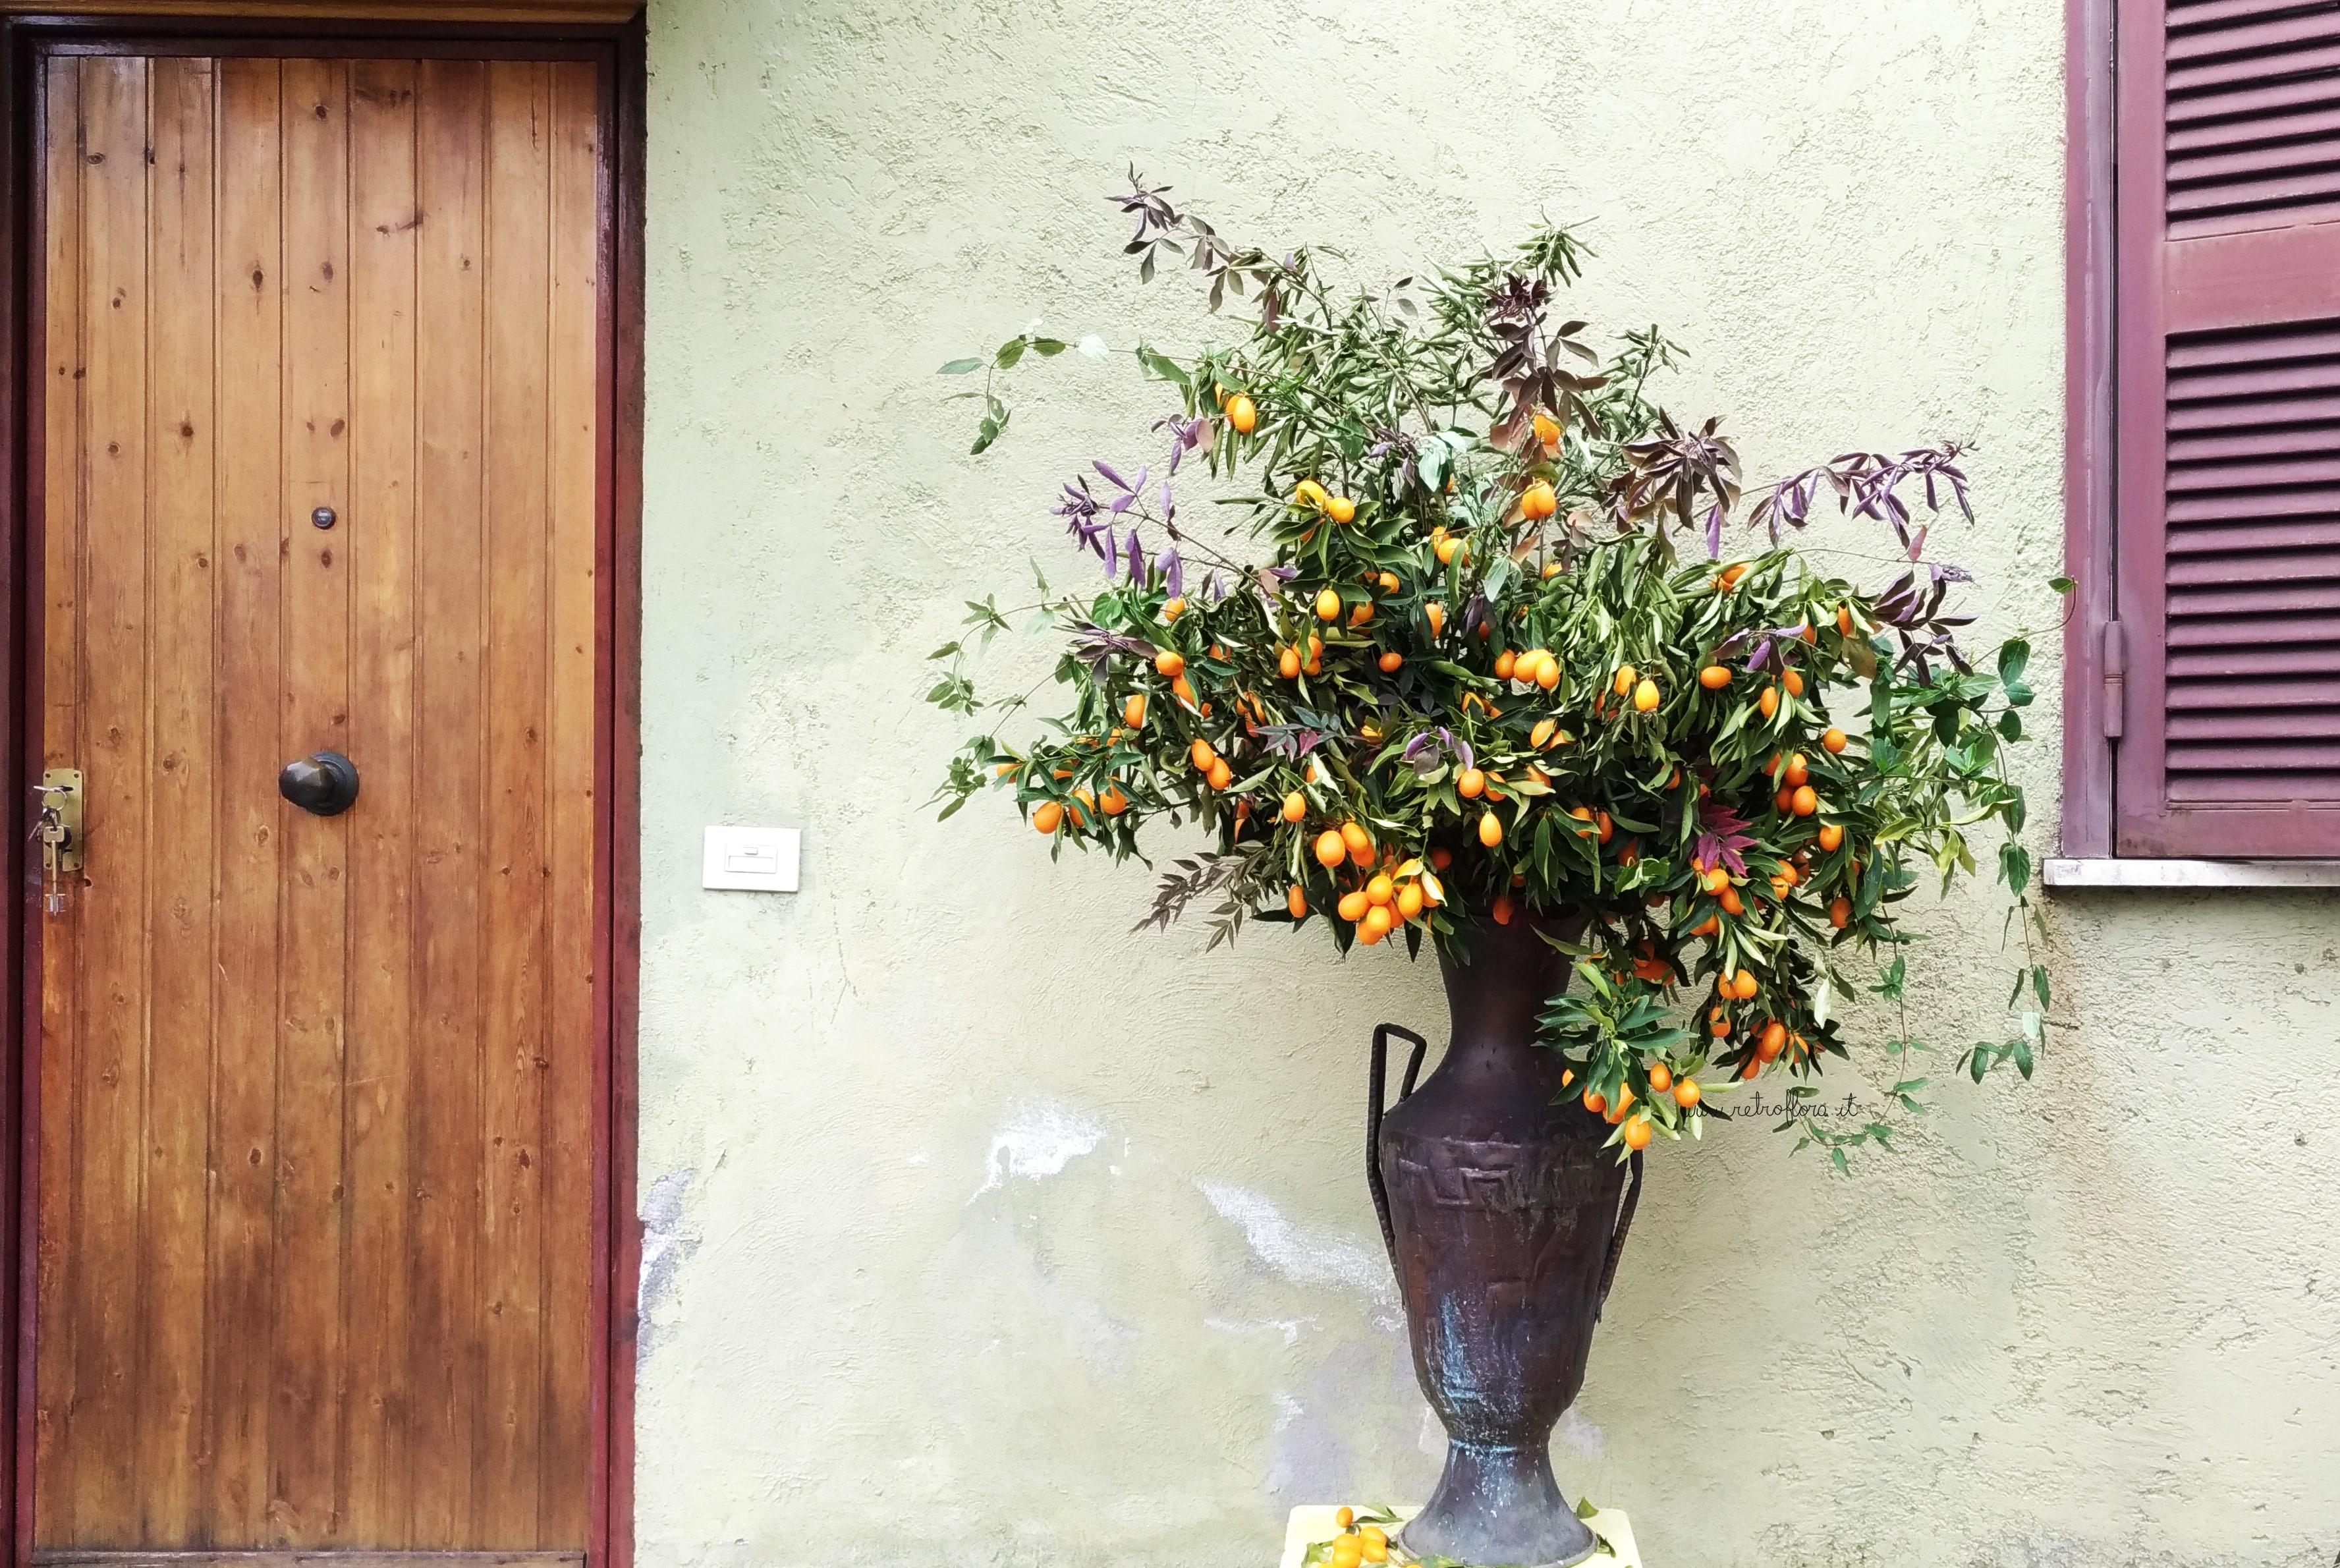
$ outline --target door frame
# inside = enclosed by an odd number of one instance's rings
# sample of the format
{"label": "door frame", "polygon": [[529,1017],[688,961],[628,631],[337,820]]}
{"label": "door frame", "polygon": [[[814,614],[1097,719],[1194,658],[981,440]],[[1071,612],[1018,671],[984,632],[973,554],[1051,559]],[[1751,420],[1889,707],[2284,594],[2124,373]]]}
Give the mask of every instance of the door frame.
{"label": "door frame", "polygon": [[596,830],[596,944],[603,983],[596,1007],[593,1219],[593,1445],[588,1568],[631,1568],[633,1553],[634,1379],[641,1225],[637,1216],[641,484],[644,301],[645,22],[639,11],[630,22],[550,25],[221,15],[19,15],[0,21],[0,787],[12,790],[0,819],[0,877],[19,894],[0,900],[0,943],[15,961],[0,964],[0,1257],[15,1259],[15,1290],[0,1289],[0,1536],[15,1568],[31,1568],[35,1370],[41,974],[38,868],[28,853],[31,789],[42,752],[43,351],[35,84],[43,62],[55,53],[264,55],[311,57],[594,58],[604,84],[598,397],[605,439],[597,456],[598,570],[605,575],[599,629],[610,655],[597,676],[596,784],[608,810]]}

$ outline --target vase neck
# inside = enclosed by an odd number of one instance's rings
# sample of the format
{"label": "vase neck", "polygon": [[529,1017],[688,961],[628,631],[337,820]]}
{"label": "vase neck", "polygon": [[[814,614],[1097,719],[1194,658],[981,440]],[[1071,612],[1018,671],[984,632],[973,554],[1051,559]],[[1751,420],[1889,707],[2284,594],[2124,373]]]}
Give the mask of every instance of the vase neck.
{"label": "vase neck", "polygon": [[[1552,996],[1566,985],[1570,960],[1543,939],[1534,926],[1522,917],[1505,925],[1474,920],[1470,928],[1466,963],[1445,952],[1440,958],[1450,1007],[1453,1051],[1472,1054],[1521,1050],[1532,1046],[1540,1016]],[[1545,928],[1564,934],[1556,923]]]}

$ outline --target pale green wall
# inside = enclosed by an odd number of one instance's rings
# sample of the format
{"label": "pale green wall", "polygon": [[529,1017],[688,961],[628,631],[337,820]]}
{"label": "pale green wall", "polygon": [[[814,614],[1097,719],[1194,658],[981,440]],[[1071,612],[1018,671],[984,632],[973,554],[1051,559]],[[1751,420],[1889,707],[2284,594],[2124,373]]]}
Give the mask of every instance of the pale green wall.
{"label": "pale green wall", "polygon": [[[1858,444],[1970,438],[1982,522],[1945,547],[1985,571],[1993,627],[2052,626],[2059,546],[2061,25],[2059,0],[1405,0],[652,1],[641,1171],[652,1253],[640,1411],[639,1533],[644,1564],[1265,1563],[1289,1503],[1344,1496],[1420,1498],[1436,1472],[1359,1171],[1363,1047],[1374,1020],[1434,1021],[1435,976],[1378,952],[1345,965],[1277,931],[1204,958],[1198,935],[1131,936],[1146,874],[1076,857],[1057,868],[1000,804],[937,827],[921,802],[957,729],[916,700],[963,598],[1018,588],[1026,555],[1077,576],[1045,509],[1057,480],[1091,452],[1144,460],[1152,444],[1127,377],[1069,360],[1022,379],[1015,435],[979,462],[934,366],[1046,316],[1056,329],[1193,345],[1200,321],[1183,279],[1139,290],[1115,256],[1121,223],[1097,199],[1133,159],[1243,239],[1340,242],[1377,278],[1512,238],[1535,212],[1588,220],[1602,255],[1583,294],[1600,322],[1667,322],[1698,356],[1674,402],[1730,412],[1757,475]],[[2072,897],[2055,907],[2060,1033],[2038,1084],[1949,1090],[1906,1153],[1838,1181],[1751,1128],[1660,1157],[1581,1402],[1554,1449],[1567,1485],[1633,1512],[1651,1564],[2317,1564],[2340,1547],[2340,1204],[2334,1197],[2335,903],[2323,896]],[[1920,1026],[1951,1045],[2006,1027],[1995,903],[1937,913]],[[723,820],[803,825],[806,888],[794,898],[699,891],[698,829]],[[2049,847],[2053,757],[2030,768]]]}

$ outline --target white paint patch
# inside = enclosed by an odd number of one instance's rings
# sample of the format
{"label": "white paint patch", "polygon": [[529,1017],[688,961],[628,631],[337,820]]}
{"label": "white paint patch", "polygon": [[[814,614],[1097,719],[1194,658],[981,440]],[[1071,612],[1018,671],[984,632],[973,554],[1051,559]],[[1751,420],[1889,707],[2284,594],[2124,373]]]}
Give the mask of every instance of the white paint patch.
{"label": "white paint patch", "polygon": [[683,1169],[658,1176],[641,1195],[638,1213],[643,1226],[637,1309],[637,1367],[647,1360],[660,1332],[654,1311],[672,1295],[679,1265],[698,1249],[699,1242],[680,1234],[685,1196],[695,1176],[695,1169]]}
{"label": "white paint patch", "polygon": [[1295,1345],[1303,1328],[1315,1325],[1314,1318],[1272,1319],[1257,1323],[1244,1323],[1215,1316],[1204,1318],[1205,1326],[1217,1332],[1233,1335],[1243,1335],[1268,1331],[1280,1332],[1286,1346]]}
{"label": "white paint patch", "polygon": [[1342,1234],[1304,1229],[1283,1214],[1266,1196],[1250,1189],[1205,1181],[1197,1186],[1215,1212],[1240,1228],[1254,1255],[1277,1274],[1296,1281],[1340,1285],[1360,1290],[1380,1302],[1394,1299],[1394,1284],[1385,1259]]}
{"label": "white paint patch", "polygon": [[1029,1107],[1013,1116],[994,1133],[986,1158],[987,1178],[969,1199],[999,1187],[1009,1177],[1038,1179],[1060,1175],[1073,1160],[1093,1152],[1105,1137],[1104,1128],[1055,1107]]}
{"label": "white paint patch", "polygon": [[1589,1457],[1599,1457],[1605,1448],[1605,1435],[1602,1429],[1584,1417],[1578,1409],[1572,1406],[1564,1412],[1557,1429],[1557,1435],[1578,1454]]}
{"label": "white paint patch", "polygon": [[1417,1439],[1417,1447],[1422,1453],[1433,1456],[1443,1456],[1448,1449],[1447,1435],[1434,1411],[1425,1404],[1423,1410],[1421,1425]]}

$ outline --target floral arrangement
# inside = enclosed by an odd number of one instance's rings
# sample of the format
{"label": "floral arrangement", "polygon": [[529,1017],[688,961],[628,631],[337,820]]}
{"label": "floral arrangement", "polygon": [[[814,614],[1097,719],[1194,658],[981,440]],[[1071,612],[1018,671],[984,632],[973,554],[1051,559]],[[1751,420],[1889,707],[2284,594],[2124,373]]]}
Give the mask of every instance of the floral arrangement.
{"label": "floral arrangement", "polygon": [[[1475,922],[1530,920],[1579,961],[1542,1026],[1621,1152],[1699,1133],[1717,1108],[1701,1080],[1788,1073],[1800,1097],[1849,1046],[1834,1003],[1859,987],[1899,999],[1907,979],[1900,907],[1930,875],[1944,888],[1977,871],[1976,830],[1997,825],[1996,864],[2023,921],[2022,1029],[1958,1058],[1974,1078],[2005,1061],[2029,1076],[2048,993],[2033,949],[2024,798],[2004,768],[2030,699],[2021,638],[1970,658],[1948,595],[1968,574],[1928,557],[1932,524],[1971,511],[1958,446],[1845,455],[1751,491],[1718,422],[1679,423],[1651,395],[1681,351],[1656,331],[1630,332],[1605,355],[1552,304],[1589,253],[1567,228],[1542,226],[1511,254],[1369,290],[1334,285],[1323,252],[1240,250],[1135,175],[1121,206],[1143,279],[1171,256],[1203,275],[1215,313],[1232,296],[1253,306],[1247,336],[1183,356],[1139,344],[1134,359],[1170,402],[1145,463],[1098,461],[1066,483],[1054,511],[1105,580],[1090,592],[1039,588],[1030,606],[969,603],[969,634],[934,653],[949,663],[928,700],[988,724],[955,756],[939,796],[947,818],[981,789],[1004,790],[1049,843],[1139,857],[1141,828],[1157,819],[1199,830],[1205,846],[1167,869],[1147,922],[1163,928],[1201,899],[1214,907],[1213,947],[1253,921],[1322,929],[1339,949],[1425,943],[1466,959]],[[1053,675],[1064,699],[1018,739],[999,733],[1032,696],[978,699],[967,663],[1016,614],[1064,639]],[[1871,586],[1837,576],[1794,537],[1829,506],[1879,524],[1898,564]],[[1030,331],[944,373],[984,376],[977,453],[1006,430],[1006,372],[1073,346]],[[1800,1146],[1886,1142],[1888,1122],[1841,1129],[1795,1117]],[[1905,1076],[1889,1096],[1914,1111],[1925,1077]],[[1884,1047],[1899,1063],[1919,1048],[1906,1024]]]}

